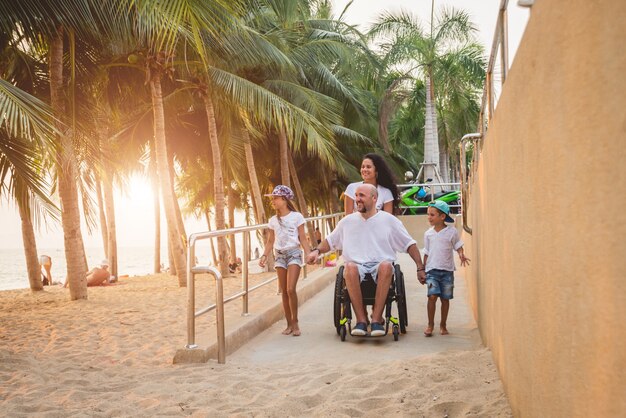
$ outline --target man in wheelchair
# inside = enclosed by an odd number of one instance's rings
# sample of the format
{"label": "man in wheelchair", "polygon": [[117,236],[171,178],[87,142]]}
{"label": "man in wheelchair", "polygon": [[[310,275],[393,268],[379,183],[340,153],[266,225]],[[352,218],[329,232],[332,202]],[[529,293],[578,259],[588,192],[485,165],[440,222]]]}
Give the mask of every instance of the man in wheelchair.
{"label": "man in wheelchair", "polygon": [[351,334],[357,336],[367,335],[367,315],[363,301],[360,284],[369,273],[377,284],[371,322],[371,336],[381,336],[385,334],[383,311],[392,279],[394,262],[398,251],[407,252],[417,265],[417,274],[420,281],[425,280],[425,273],[421,255],[415,242],[408,233],[399,219],[387,212],[376,210],[377,188],[369,184],[362,184],[356,189],[355,198],[357,212],[344,217],[322,243],[308,254],[307,261],[311,265],[320,254],[332,250],[342,250],[345,263],[344,276],[350,300],[356,315],[357,325],[352,329]]}

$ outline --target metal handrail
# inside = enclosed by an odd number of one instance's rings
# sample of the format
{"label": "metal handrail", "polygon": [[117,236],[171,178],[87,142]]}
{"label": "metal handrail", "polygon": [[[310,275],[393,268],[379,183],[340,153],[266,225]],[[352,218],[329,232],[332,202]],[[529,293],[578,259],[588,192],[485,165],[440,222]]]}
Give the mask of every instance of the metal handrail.
{"label": "metal handrail", "polygon": [[[250,232],[267,228],[268,223],[213,231],[209,231],[191,234],[188,239],[187,280],[188,295],[187,300],[187,344],[184,348],[191,349],[197,348],[195,341],[195,318],[216,309],[218,351],[218,363],[225,364],[225,336],[224,313],[224,304],[242,297],[242,315],[248,315],[248,297],[249,293],[276,280],[277,275],[249,289],[249,275],[248,271],[250,236]],[[224,299],[222,275],[214,266],[203,266],[195,264],[195,248],[197,241],[230,235],[238,233],[243,234],[242,289],[241,291]],[[214,276],[216,283],[216,303],[195,312],[195,275],[206,273]],[[344,213],[336,213],[329,215],[324,215],[306,218],[306,223],[340,218]],[[321,222],[323,236],[328,235],[329,229],[328,222]],[[303,270],[304,277],[306,278],[307,272],[305,263]]]}
{"label": "metal handrail", "polygon": [[[481,101],[478,124],[478,132],[464,135],[461,140],[460,144],[461,166],[461,185],[462,207],[466,208],[469,197],[469,188],[468,183],[475,173],[481,156],[481,152],[489,125],[495,111],[494,72],[498,51],[500,51],[500,63],[501,69],[500,90],[508,77],[509,64],[508,41],[508,0],[500,0],[498,16],[488,63]],[[465,158],[465,143],[470,139],[474,141],[474,151],[472,156],[471,171],[467,173],[467,164]],[[467,210],[463,210],[463,227],[467,233],[472,234],[472,228],[467,225]]]}
{"label": "metal handrail", "polygon": [[[477,140],[483,137],[481,133],[470,133],[472,134],[467,134],[462,137],[460,143],[460,157],[461,179],[461,203],[462,207],[467,208],[468,188],[467,178],[466,155],[466,142],[471,139],[472,140]],[[462,210],[462,218],[463,228],[467,233],[472,234],[472,228],[468,225],[467,220],[467,210]]]}
{"label": "metal handrail", "polygon": [[501,81],[501,85],[503,85],[508,74],[508,16],[507,14],[508,0],[501,0],[499,10],[490,56],[486,72],[486,79],[482,94],[479,122],[479,131],[482,135],[486,126],[485,121],[485,110],[489,109],[487,122],[492,118],[495,107],[494,103],[493,78],[493,74],[498,50],[501,50],[501,70],[502,74]]}

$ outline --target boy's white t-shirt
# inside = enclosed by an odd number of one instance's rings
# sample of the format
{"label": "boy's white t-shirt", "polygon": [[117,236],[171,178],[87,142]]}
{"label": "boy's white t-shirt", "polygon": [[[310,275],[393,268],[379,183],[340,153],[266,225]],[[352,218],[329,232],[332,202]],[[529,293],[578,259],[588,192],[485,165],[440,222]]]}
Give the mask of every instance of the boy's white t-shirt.
{"label": "boy's white t-shirt", "polygon": [[379,211],[368,219],[363,218],[362,214],[358,212],[345,216],[337,225],[330,235],[326,238],[332,250],[338,249],[343,250],[342,255],[345,261],[360,264],[373,262],[396,261],[396,252],[406,252],[411,245],[417,243],[411,237],[399,219],[385,211]]}
{"label": "boy's white t-shirt", "polygon": [[424,255],[428,256],[425,268],[427,272],[433,269],[437,269],[449,271],[455,271],[453,251],[460,249],[464,244],[460,238],[457,229],[449,225],[445,225],[447,226],[437,233],[433,227],[429,228],[424,234]]}
{"label": "boy's white t-shirt", "polygon": [[[376,206],[377,210],[383,210],[384,204],[388,202],[393,202],[394,198],[392,192],[387,188],[381,185],[377,185],[378,195]],[[362,181],[349,184],[345,190],[344,194],[349,197],[353,200],[355,200],[355,195],[357,187],[365,183]],[[353,211],[356,212],[356,203]]]}
{"label": "boy's white t-shirt", "polygon": [[300,243],[298,233],[298,227],[306,222],[302,214],[298,212],[292,211],[287,215],[280,218],[280,223],[276,215],[272,216],[268,222],[269,228],[273,230],[275,235],[274,244],[274,250],[286,250],[296,248],[300,246]]}

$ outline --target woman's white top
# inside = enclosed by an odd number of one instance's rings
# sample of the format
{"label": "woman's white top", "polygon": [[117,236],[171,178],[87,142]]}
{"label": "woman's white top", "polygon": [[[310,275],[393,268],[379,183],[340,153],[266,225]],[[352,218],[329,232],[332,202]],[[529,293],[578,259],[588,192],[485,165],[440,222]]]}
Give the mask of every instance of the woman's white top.
{"label": "woman's white top", "polygon": [[305,220],[302,214],[298,212],[292,211],[287,215],[281,217],[279,222],[277,215],[272,216],[268,222],[269,228],[273,230],[275,235],[274,244],[274,250],[284,250],[296,248],[300,246],[300,243],[298,233],[298,227],[304,224]]}
{"label": "woman's white top", "polygon": [[[376,206],[377,210],[383,210],[384,204],[388,202],[393,202],[394,198],[392,192],[387,188],[381,185],[377,185],[378,195]],[[363,184],[365,182],[362,181],[349,184],[344,192],[345,196],[350,197],[355,202],[355,195],[357,187]],[[355,203],[354,207],[353,212],[357,211]]]}

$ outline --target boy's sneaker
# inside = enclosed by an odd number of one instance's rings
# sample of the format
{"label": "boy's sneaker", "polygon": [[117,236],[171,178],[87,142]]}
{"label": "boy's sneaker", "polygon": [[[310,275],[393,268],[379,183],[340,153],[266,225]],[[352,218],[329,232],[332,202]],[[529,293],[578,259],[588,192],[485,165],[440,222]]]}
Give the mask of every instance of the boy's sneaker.
{"label": "boy's sneaker", "polygon": [[354,336],[366,336],[367,334],[367,324],[362,322],[360,322],[356,324],[356,325],[351,331],[351,335]]}
{"label": "boy's sneaker", "polygon": [[384,336],[385,334],[385,329],[384,325],[380,323],[372,322],[371,325],[371,331],[370,335],[373,337]]}

